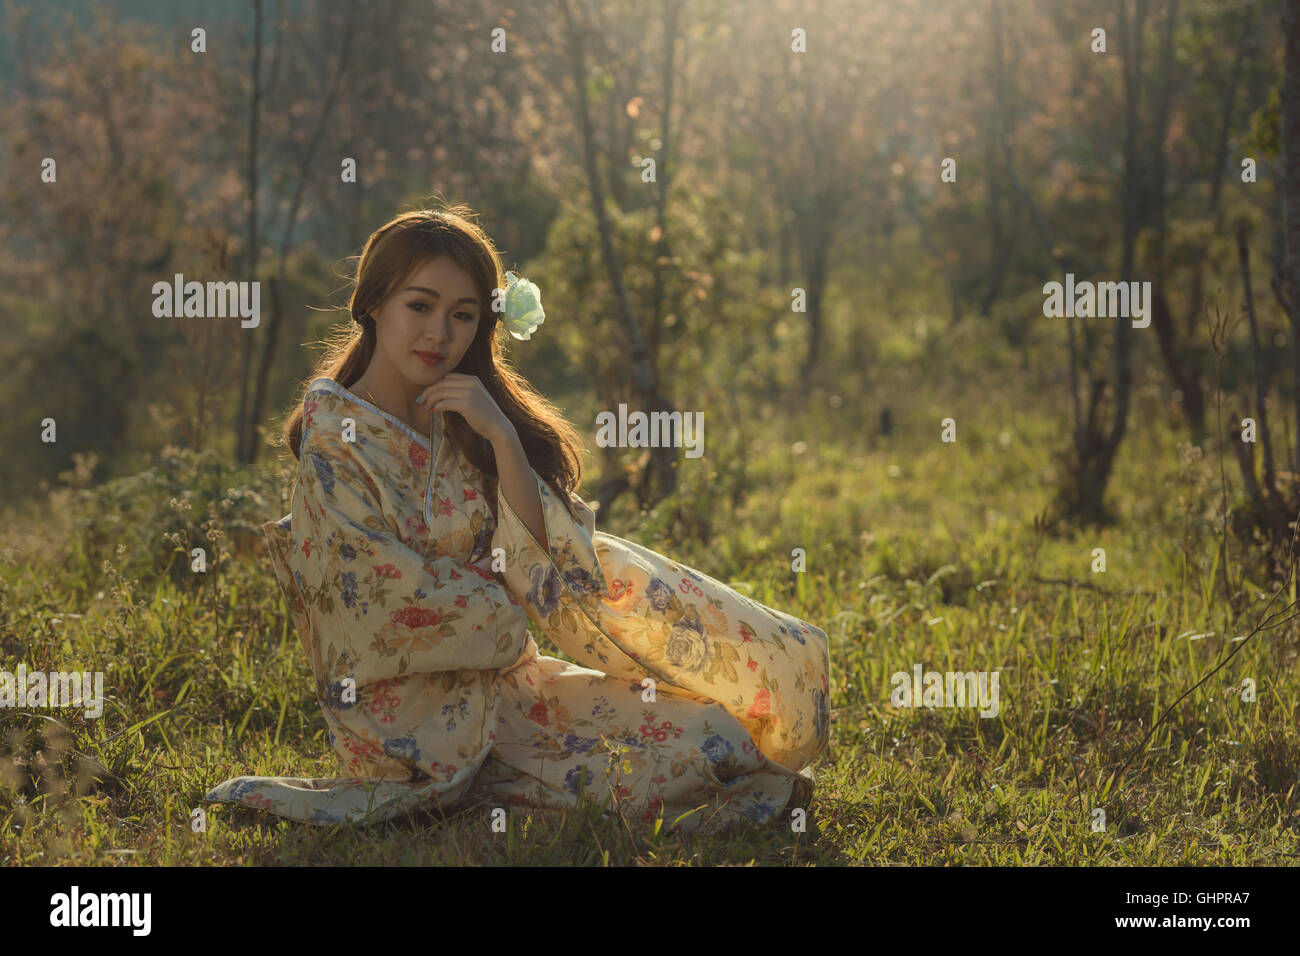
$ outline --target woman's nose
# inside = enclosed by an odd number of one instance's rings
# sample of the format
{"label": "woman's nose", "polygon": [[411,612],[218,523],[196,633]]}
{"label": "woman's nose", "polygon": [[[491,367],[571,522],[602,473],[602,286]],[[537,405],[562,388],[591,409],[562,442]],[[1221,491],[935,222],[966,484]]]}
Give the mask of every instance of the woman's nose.
{"label": "woman's nose", "polygon": [[430,313],[431,317],[426,328],[426,338],[431,339],[437,344],[441,345],[447,341],[448,337],[450,319],[445,310],[432,309]]}

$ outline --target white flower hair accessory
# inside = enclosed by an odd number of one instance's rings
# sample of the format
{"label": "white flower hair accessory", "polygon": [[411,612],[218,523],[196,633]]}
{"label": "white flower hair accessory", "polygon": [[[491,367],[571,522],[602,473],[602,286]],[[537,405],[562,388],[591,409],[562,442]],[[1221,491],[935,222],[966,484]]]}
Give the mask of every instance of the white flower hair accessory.
{"label": "white flower hair accessory", "polygon": [[504,324],[511,335],[518,340],[528,340],[533,332],[545,322],[545,315],[540,300],[540,291],[536,284],[517,275],[509,270],[506,274],[507,284],[504,299]]}

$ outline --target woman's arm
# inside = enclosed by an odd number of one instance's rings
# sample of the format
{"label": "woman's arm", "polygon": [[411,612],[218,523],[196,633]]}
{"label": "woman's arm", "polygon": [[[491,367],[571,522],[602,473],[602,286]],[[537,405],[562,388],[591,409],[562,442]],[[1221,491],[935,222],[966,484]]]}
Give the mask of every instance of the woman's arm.
{"label": "woman's arm", "polygon": [[342,440],[334,427],[315,426],[304,437],[286,558],[288,569],[306,607],[313,609],[310,639],[321,659],[317,678],[335,681],[352,676],[358,687],[411,674],[501,668],[516,662],[527,641],[522,628],[526,611],[503,585],[451,554],[430,558],[400,538],[390,520],[382,469],[366,460],[364,447]]}
{"label": "woman's arm", "polygon": [[477,376],[461,373],[450,372],[423,392],[416,403],[427,404],[431,411],[456,412],[462,416],[471,429],[490,442],[496,460],[499,492],[546,554],[548,549],[545,518],[535,476],[528,461],[514,425],[503,412]]}
{"label": "woman's arm", "polygon": [[535,478],[513,424],[507,421],[506,426],[489,436],[495,457],[498,474],[498,494],[504,497],[545,552],[549,549],[542,507]]}

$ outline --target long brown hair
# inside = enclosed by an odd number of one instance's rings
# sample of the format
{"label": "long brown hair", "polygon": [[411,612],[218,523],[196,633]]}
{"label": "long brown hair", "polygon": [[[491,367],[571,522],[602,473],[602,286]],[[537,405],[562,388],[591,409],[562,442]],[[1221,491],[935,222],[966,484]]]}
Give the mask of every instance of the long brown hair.
{"label": "long brown hair", "polygon": [[[303,423],[303,401],[311,381],[321,377],[332,379],[347,389],[359,379],[370,363],[377,343],[373,312],[429,259],[447,255],[470,275],[481,302],[492,302],[492,290],[505,287],[504,271],[494,243],[472,219],[475,214],[467,205],[437,209],[419,208],[399,214],[371,234],[359,258],[353,291],[348,303],[353,327],[326,340],[327,352],[303,385],[283,427],[283,440],[298,459]],[[577,433],[556,408],[507,362],[498,333],[502,313],[485,309],[473,341],[454,372],[476,375],[516,429],[529,464],[547,481],[572,516],[568,492],[576,490],[581,480],[583,448]],[[491,444],[472,430],[461,414],[446,413],[446,434],[455,449],[495,484],[497,475]]]}

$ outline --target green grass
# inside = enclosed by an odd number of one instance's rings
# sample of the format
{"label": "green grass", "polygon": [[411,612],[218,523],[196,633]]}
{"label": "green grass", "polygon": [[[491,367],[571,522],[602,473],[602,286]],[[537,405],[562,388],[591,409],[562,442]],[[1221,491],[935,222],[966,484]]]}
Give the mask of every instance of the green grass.
{"label": "green grass", "polygon": [[[591,812],[511,814],[508,833],[494,834],[480,809],[374,825],[319,828],[201,800],[211,785],[237,774],[336,775],[306,663],[253,527],[283,513],[284,472],[223,473],[211,460],[172,459],[183,472],[170,491],[155,479],[97,491],[61,491],[42,509],[10,515],[0,591],[0,649],[5,669],[104,669],[107,704],[102,720],[85,720],[75,711],[0,711],[0,864],[320,864],[833,865],[842,864],[1291,865],[1300,853],[1297,629],[1292,623],[1257,634],[1229,664],[1179,705],[1138,752],[1154,721],[1252,629],[1275,583],[1260,578],[1247,546],[1231,542],[1231,577],[1243,593],[1227,601],[1216,557],[1221,515],[1217,457],[1183,449],[1157,394],[1140,393],[1109,497],[1119,519],[1107,529],[1035,531],[1034,519],[1052,499],[1051,452],[1063,441],[1064,393],[1027,394],[1019,372],[963,394],[941,383],[903,393],[887,374],[832,406],[819,399],[802,418],[779,412],[744,429],[746,456],[738,461],[739,429],[714,426],[708,456],[682,469],[681,515],[665,504],[643,516],[615,507],[598,527],[641,541],[826,629],[832,644],[832,743],[813,768],[819,780],[803,834],[781,824],[699,839],[635,830]],[[918,662],[930,670],[998,670],[1002,712],[989,720],[959,709],[894,709],[889,676]],[[202,542],[219,556],[207,574],[190,574],[185,552]],[[873,429],[880,402],[893,400],[896,425],[887,439]],[[939,420],[958,418],[958,443],[939,442]],[[807,572],[790,572],[790,550],[807,550]],[[183,494],[206,481],[217,491],[187,504]],[[206,810],[206,832],[192,832],[189,815]],[[1097,547],[1106,550],[1106,573],[1090,570]],[[1237,693],[1246,677],[1258,687],[1254,703]],[[1108,815],[1104,833],[1089,825],[1098,806]]]}

